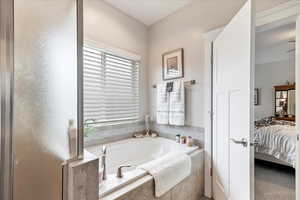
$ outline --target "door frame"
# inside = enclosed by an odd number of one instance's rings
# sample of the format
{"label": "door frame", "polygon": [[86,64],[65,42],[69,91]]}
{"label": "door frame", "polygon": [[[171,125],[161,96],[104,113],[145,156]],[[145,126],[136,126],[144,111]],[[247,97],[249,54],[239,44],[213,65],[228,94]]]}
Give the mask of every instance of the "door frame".
{"label": "door frame", "polygon": [[0,0],[0,39],[1,37],[0,46],[0,57],[5,59],[0,60],[0,108],[1,113],[0,116],[0,199],[8,200],[12,199],[13,189],[13,146],[12,139],[13,141],[12,126],[12,118],[13,110],[12,106],[13,94],[13,80],[14,58],[14,2],[10,0]]}
{"label": "door frame", "polygon": [[[207,197],[212,198],[212,162],[213,150],[212,115],[213,117],[212,108],[212,92],[213,87],[212,82],[212,61],[213,53],[212,55],[213,41],[217,38],[218,34],[222,31],[224,27],[220,27],[204,34],[205,56],[204,75],[205,79],[204,81],[207,86],[204,92],[205,95],[204,106],[206,109],[204,115],[205,123],[205,139],[204,143],[205,157],[204,172],[205,170],[204,195]],[[265,31],[274,28],[274,27],[296,22],[297,17],[300,13],[300,1],[292,0],[285,3],[279,5],[273,8],[260,12],[256,13],[256,17],[255,21],[256,25],[256,32]],[[300,200],[300,194],[298,196],[299,200]],[[252,79],[254,82],[254,76]]]}

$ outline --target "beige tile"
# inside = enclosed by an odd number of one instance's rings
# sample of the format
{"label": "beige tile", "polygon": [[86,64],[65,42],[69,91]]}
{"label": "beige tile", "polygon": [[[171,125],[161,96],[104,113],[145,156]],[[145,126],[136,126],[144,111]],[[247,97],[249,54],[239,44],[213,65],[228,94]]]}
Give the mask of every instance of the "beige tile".
{"label": "beige tile", "polygon": [[137,188],[132,191],[131,191],[123,196],[116,199],[117,200],[152,200],[154,199],[153,190],[153,181],[150,181]]}
{"label": "beige tile", "polygon": [[191,185],[189,184],[191,177],[189,177],[187,178],[177,185],[171,190],[171,200],[184,200],[189,199],[186,197],[190,197],[191,193],[191,189],[190,191]]}
{"label": "beige tile", "polygon": [[161,197],[158,198],[158,200],[171,200],[171,192],[167,192],[166,194]]}
{"label": "beige tile", "polygon": [[98,189],[99,181],[98,172],[99,166],[99,162],[98,158],[97,158],[86,161],[84,160],[79,162],[75,162],[70,164],[69,173],[69,185],[70,183],[69,191],[69,195],[71,199],[78,200],[84,199],[87,200],[98,200],[99,194],[99,187]]}

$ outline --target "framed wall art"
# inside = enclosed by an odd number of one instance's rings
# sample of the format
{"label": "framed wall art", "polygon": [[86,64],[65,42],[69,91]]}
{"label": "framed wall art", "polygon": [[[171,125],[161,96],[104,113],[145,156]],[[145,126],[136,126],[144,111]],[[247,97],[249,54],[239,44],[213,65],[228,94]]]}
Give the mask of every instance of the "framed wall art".
{"label": "framed wall art", "polygon": [[259,92],[260,94],[260,90],[257,88],[255,88],[254,93],[254,104],[255,106],[259,105],[259,100],[260,96]]}
{"label": "framed wall art", "polygon": [[184,53],[183,48],[181,48],[163,54],[162,57],[162,63],[163,71],[162,69],[163,75],[163,80],[168,80],[182,78],[184,77]]}

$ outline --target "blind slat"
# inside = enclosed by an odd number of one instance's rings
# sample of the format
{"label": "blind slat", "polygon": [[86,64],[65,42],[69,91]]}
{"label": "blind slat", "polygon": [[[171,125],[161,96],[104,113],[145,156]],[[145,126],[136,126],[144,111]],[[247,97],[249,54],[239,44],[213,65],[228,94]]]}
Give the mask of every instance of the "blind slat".
{"label": "blind slat", "polygon": [[101,123],[105,124],[112,123],[114,123],[112,124],[124,121],[128,121],[128,122],[137,120],[139,118],[133,117],[129,118],[122,118],[107,120],[97,120],[97,122],[92,123],[94,122],[88,123],[90,124],[97,124]]}

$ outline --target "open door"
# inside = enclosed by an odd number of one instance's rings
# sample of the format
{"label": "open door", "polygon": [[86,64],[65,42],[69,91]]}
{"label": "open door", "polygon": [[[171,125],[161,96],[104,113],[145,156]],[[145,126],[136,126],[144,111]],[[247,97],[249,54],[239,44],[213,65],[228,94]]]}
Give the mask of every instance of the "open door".
{"label": "open door", "polygon": [[253,8],[252,1],[248,0],[244,6],[224,29],[217,38],[214,43],[213,90],[213,107],[214,111],[213,124],[213,191],[215,200],[248,200],[253,199],[252,184],[253,158],[251,155],[251,147],[250,143],[252,127],[253,107],[252,94],[253,96],[253,63],[254,35]]}
{"label": "open door", "polygon": [[296,77],[295,76],[296,84],[296,126],[298,134],[297,140],[296,163],[296,168],[295,166],[296,172],[296,200],[300,200],[300,154],[300,143],[299,139],[300,129],[300,117],[299,119],[300,113],[300,103],[300,90],[299,92],[300,85],[300,16],[298,16],[296,22],[296,57],[295,55],[296,61],[296,67],[295,71]]}

